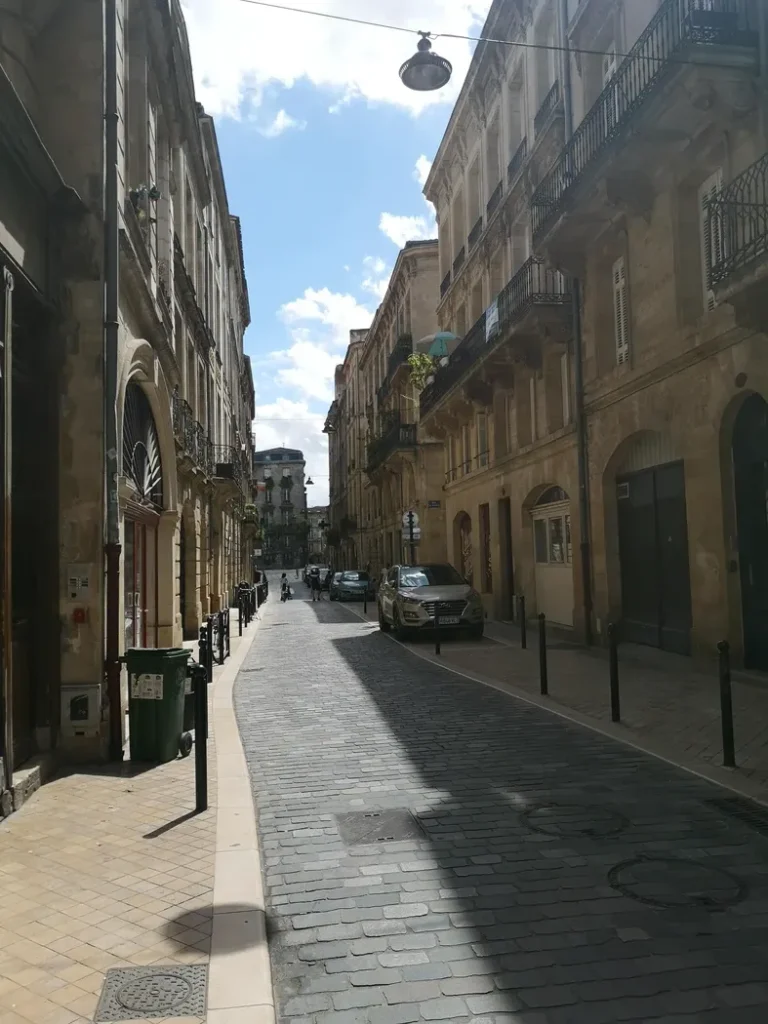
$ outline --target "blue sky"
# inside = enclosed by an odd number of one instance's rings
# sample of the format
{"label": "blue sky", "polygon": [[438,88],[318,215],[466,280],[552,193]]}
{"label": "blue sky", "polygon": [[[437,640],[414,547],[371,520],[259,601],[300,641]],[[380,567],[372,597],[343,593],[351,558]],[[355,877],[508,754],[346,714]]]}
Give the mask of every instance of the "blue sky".
{"label": "blue sky", "polygon": [[[199,98],[216,118],[231,210],[241,217],[253,321],[246,337],[246,350],[252,358],[257,396],[256,438],[259,449],[283,443],[304,449],[314,484],[308,496],[311,504],[327,503],[327,446],[321,427],[331,399],[333,367],[343,359],[350,328],[368,327],[398,251],[406,239],[436,236],[433,213],[421,193],[421,183],[438,146],[470,56],[469,44],[453,40],[437,40],[434,48],[454,62],[454,82],[443,93],[420,96],[404,89],[397,76],[398,65],[415,50],[416,36],[267,9],[238,0],[185,0]],[[305,0],[296,6],[438,32],[475,32],[491,4],[488,0]]]}

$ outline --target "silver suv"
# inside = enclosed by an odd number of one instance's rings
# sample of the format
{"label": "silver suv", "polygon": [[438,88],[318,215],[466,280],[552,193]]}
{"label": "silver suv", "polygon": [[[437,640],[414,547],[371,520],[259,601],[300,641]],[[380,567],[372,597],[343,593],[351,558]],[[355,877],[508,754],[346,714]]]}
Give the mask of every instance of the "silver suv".
{"label": "silver suv", "polygon": [[383,574],[377,600],[379,624],[383,633],[394,629],[398,639],[405,639],[419,630],[434,628],[436,603],[440,603],[440,626],[465,631],[476,640],[482,638],[484,629],[484,612],[481,597],[451,565],[447,564],[396,565]]}

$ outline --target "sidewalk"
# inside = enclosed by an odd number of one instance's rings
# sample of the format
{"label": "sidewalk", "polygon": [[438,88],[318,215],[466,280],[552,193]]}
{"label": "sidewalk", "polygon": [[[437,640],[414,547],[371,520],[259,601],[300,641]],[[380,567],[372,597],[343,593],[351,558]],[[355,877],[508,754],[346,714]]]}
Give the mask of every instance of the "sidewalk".
{"label": "sidewalk", "polygon": [[[171,1020],[176,1024],[192,1024],[224,1019],[205,1015],[205,971],[202,975],[202,1002],[178,1003],[186,983],[172,978],[178,967],[209,964],[214,913],[214,883],[217,855],[217,779],[216,730],[221,743],[230,739],[221,715],[220,688],[230,685],[253,637],[253,625],[240,640],[234,615],[231,658],[214,670],[214,686],[209,688],[209,810],[195,815],[195,756],[147,769],[129,763],[71,770],[47,784],[15,814],[0,825],[0,1024],[89,1024],[94,1018],[108,969],[163,965],[172,988],[160,992],[161,1015],[143,1020]],[[133,994],[142,1012],[148,986],[142,980]],[[169,1017],[178,1008],[194,1007],[195,1012]],[[199,971],[193,983],[199,989]]]}
{"label": "sidewalk", "polygon": [[[540,696],[539,681],[538,630],[535,624],[528,624],[528,650],[521,650],[518,628],[510,623],[486,622],[486,638],[481,644],[460,638],[444,641],[439,663],[520,696],[700,774],[751,797],[768,802],[768,683],[735,672],[732,685],[737,769],[723,769],[718,674],[715,662],[709,674],[683,657],[630,645],[619,646],[621,724],[611,723],[607,651],[598,648],[584,649],[552,634],[548,639],[548,697]],[[431,636],[406,645],[419,656],[437,662]],[[376,606],[368,604],[368,621],[376,621]],[[362,606],[355,606],[355,611],[362,616]]]}

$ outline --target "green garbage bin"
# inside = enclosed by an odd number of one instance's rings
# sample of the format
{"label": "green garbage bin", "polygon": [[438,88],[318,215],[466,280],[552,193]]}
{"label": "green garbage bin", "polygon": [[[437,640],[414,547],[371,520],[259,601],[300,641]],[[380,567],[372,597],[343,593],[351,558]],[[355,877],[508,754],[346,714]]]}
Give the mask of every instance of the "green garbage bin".
{"label": "green garbage bin", "polygon": [[127,650],[125,657],[128,675],[129,707],[129,744],[131,761],[165,763],[174,759],[178,753],[188,754],[191,748],[191,738],[183,729],[187,663],[191,652],[185,648],[157,649],[144,648]]}

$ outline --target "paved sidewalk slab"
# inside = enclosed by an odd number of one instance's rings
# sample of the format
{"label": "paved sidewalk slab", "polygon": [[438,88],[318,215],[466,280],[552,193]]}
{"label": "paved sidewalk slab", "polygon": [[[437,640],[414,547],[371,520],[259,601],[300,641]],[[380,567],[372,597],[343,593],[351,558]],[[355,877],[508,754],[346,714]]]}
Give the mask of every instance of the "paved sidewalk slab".
{"label": "paved sidewalk slab", "polygon": [[[261,882],[250,788],[231,708],[231,688],[238,665],[254,637],[254,625],[240,639],[234,630],[231,659],[214,669],[214,685],[209,688],[209,810],[195,815],[195,755],[147,770],[129,763],[66,772],[42,788],[20,811],[0,824],[0,1024],[91,1024],[109,968],[157,965],[209,965],[209,1008],[214,970],[211,953],[215,927],[226,933],[218,945],[218,958],[224,962],[236,941],[247,950],[251,937],[230,935],[228,910],[253,902],[260,905]],[[254,838],[249,865],[226,860],[239,855],[219,850],[251,832]],[[239,1019],[211,1009],[206,1017],[162,1017],[175,1024],[228,1024]],[[234,807],[245,824],[237,834],[223,821]],[[237,748],[241,759],[240,778],[236,778],[227,766]],[[258,999],[269,1007],[272,992],[268,977]],[[269,1024],[269,1016],[252,1020]]]}

